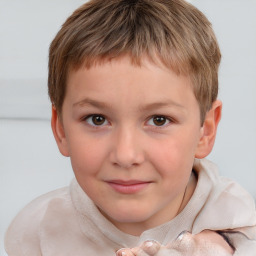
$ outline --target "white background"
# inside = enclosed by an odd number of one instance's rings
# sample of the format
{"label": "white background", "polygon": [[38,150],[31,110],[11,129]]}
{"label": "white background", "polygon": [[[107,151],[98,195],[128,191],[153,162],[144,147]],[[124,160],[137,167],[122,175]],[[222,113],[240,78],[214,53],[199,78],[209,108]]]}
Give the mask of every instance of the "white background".
{"label": "white background", "polygon": [[[11,220],[24,205],[37,196],[41,194],[59,187],[68,185],[73,175],[69,160],[60,155],[55,144],[50,127],[50,104],[47,94],[47,58],[49,44],[65,19],[77,7],[85,1],[77,0],[0,0],[0,206],[0,255],[4,255],[3,244],[4,233]],[[244,186],[256,199],[256,14],[256,0],[192,0],[191,2],[206,14],[212,23],[221,47],[223,57],[220,72],[220,92],[219,97],[223,102],[223,118],[221,122],[214,150],[208,158],[216,162],[222,175],[230,177]]]}

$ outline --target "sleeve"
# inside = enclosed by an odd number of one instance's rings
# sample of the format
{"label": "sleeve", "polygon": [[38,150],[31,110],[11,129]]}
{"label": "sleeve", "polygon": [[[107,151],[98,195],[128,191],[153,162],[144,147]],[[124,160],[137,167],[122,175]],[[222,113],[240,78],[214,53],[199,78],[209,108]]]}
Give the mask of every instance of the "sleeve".
{"label": "sleeve", "polygon": [[41,200],[36,200],[25,207],[15,218],[10,225],[5,235],[5,249],[8,255],[9,256],[41,256],[40,245],[39,233],[40,227],[40,223],[45,211]]}
{"label": "sleeve", "polygon": [[51,219],[52,216],[58,219],[55,214],[56,207],[60,205],[64,205],[65,206],[63,211],[60,210],[63,217],[65,220],[64,212],[69,206],[70,199],[68,187],[64,187],[47,193],[37,198],[27,205],[15,218],[10,225],[5,235],[5,249],[8,255],[9,256],[42,256],[42,252],[44,249],[44,254],[50,248],[42,246],[51,242],[51,238],[48,233],[48,235],[44,235],[46,230],[48,226],[52,226],[53,222],[49,223],[48,224],[47,219]]}
{"label": "sleeve", "polygon": [[[220,232],[221,234],[227,238],[229,244],[235,249],[234,256],[255,256],[256,254],[256,240],[248,238],[246,235],[241,232],[237,231],[229,231],[225,232]],[[255,229],[256,232],[256,227],[254,227]]]}

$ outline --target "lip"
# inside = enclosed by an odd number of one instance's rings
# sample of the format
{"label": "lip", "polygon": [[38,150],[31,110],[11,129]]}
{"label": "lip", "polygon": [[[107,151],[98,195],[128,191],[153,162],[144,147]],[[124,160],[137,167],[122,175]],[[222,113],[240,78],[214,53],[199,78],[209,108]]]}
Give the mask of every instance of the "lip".
{"label": "lip", "polygon": [[143,190],[151,184],[152,182],[136,180],[130,180],[126,181],[122,180],[109,180],[111,181],[107,181],[107,182],[113,189],[119,193],[126,194],[134,194],[139,192]]}

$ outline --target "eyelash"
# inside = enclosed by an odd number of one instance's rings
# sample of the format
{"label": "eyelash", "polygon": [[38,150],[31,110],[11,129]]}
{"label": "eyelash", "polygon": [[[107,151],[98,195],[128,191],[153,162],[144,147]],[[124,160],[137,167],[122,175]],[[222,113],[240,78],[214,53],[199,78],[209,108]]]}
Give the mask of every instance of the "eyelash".
{"label": "eyelash", "polygon": [[[110,124],[110,123],[104,115],[100,114],[90,114],[83,118],[82,117],[82,121],[88,122],[87,123],[88,125],[94,128],[99,128],[107,125]],[[153,123],[154,122],[154,118],[163,118],[164,123],[162,125],[150,124],[149,126],[155,127],[153,128],[155,129],[159,129],[163,128],[167,126],[171,123],[174,123],[174,120],[171,118],[164,115],[153,115],[148,119],[146,123],[149,123],[151,119]],[[97,125],[97,124],[94,123],[92,118],[102,118],[104,119],[102,123]],[[107,123],[107,124],[104,123],[108,122]],[[91,121],[90,119],[91,117]]]}
{"label": "eyelash", "polygon": [[154,118],[162,118],[164,119],[164,123],[161,125],[151,124],[150,126],[154,127],[154,129],[160,129],[165,127],[169,125],[169,124],[174,122],[174,120],[173,119],[168,117],[164,115],[154,115],[152,116],[148,119],[147,124],[151,119],[153,123],[154,122]]}
{"label": "eyelash", "polygon": [[[88,126],[89,124],[90,126],[95,128],[102,127],[105,122],[108,122],[109,123],[104,115],[98,114],[92,114],[90,115],[85,116],[87,117],[82,118],[82,122],[83,121],[87,122]],[[96,118],[98,117],[103,118],[104,120],[104,122],[102,124],[98,125],[94,123],[93,122],[92,118]],[[89,123],[88,119],[89,121],[91,117],[91,121]]]}

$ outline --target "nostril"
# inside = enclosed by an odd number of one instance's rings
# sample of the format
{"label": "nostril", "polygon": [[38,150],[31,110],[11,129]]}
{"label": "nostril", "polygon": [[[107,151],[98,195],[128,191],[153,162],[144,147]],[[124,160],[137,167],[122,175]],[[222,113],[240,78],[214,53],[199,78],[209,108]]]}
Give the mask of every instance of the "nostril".
{"label": "nostril", "polygon": [[139,166],[144,161],[144,157],[143,152],[137,149],[132,149],[128,147],[124,147],[122,148],[121,147],[114,149],[110,154],[110,161],[111,161],[113,165],[121,167],[125,169],[130,169],[130,168]]}

